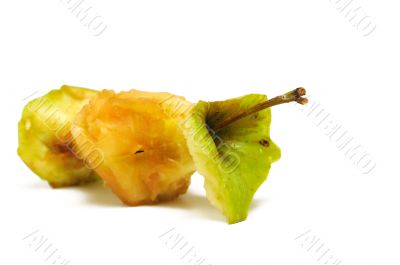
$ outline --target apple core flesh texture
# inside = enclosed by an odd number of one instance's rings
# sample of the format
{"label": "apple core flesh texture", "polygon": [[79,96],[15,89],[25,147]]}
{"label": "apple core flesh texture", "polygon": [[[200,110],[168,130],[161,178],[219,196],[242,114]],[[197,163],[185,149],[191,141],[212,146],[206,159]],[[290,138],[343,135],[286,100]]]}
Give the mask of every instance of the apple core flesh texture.
{"label": "apple core flesh texture", "polygon": [[[84,150],[83,146],[89,144],[102,152],[102,161],[95,168],[96,172],[122,201],[129,205],[151,204],[172,199],[186,192],[190,182],[190,176],[195,172],[195,166],[188,150],[184,136],[178,125],[177,117],[173,118],[174,109],[170,108],[171,104],[163,104],[164,101],[188,104],[184,98],[165,93],[142,92],[135,89],[128,92],[115,93],[111,91],[105,90],[79,113],[75,121],[75,126],[72,132],[78,148]],[[90,151],[81,153],[83,157],[88,156]]]}
{"label": "apple core flesh texture", "polygon": [[242,110],[247,109],[268,99],[265,95],[251,94],[242,97],[218,102],[207,102],[201,101],[194,106],[189,117],[185,122],[183,126],[189,149],[199,173],[205,177],[205,187],[208,200],[226,216],[228,223],[236,223],[246,219],[251,202],[255,193],[259,187],[266,179],[272,163],[280,158],[280,150],[270,138],[270,132],[271,112],[269,108],[240,119],[214,133],[213,126]]}
{"label": "apple core flesh texture", "polygon": [[72,139],[70,131],[75,116],[90,99],[95,97],[98,92],[88,89],[68,86],[64,85],[60,89],[51,91],[45,95],[29,102],[24,108],[21,119],[18,125],[18,137],[19,141],[18,154],[27,166],[42,179],[47,181],[53,187],[59,187],[76,185],[98,179],[93,170],[85,166],[84,162],[76,156],[72,150]]}

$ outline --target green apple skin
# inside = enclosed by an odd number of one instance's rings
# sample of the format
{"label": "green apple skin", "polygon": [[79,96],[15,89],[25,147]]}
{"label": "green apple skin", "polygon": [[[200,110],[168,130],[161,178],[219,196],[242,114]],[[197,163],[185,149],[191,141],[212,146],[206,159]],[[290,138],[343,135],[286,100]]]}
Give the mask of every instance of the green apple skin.
{"label": "green apple skin", "polygon": [[193,108],[190,115],[182,125],[190,152],[195,162],[198,172],[205,177],[205,187],[208,200],[226,216],[227,222],[231,224],[246,220],[254,194],[267,177],[272,163],[280,159],[280,148],[270,139],[271,110],[267,109],[263,110],[239,120],[216,132],[212,128],[221,121],[237,113],[242,110],[247,109],[259,103],[267,100],[266,95],[253,94],[224,101],[210,102],[199,101]]}
{"label": "green apple skin", "polygon": [[89,100],[97,95],[98,91],[83,88],[64,85],[59,89],[53,90],[42,96],[32,100],[24,107],[21,118],[18,124],[18,154],[25,164],[37,175],[42,179],[47,181],[53,188],[78,185],[80,184],[93,181],[99,179],[92,169],[88,168],[85,164],[73,150],[73,140],[70,132],[73,121],[76,115]]}

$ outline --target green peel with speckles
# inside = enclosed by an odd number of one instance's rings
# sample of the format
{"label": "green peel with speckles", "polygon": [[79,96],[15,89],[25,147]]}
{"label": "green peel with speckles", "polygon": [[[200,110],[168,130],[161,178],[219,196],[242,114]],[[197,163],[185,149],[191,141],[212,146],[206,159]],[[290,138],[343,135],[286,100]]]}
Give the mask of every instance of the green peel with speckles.
{"label": "green peel with speckles", "polygon": [[183,125],[190,152],[194,160],[198,172],[205,177],[205,187],[208,200],[226,216],[228,223],[232,224],[245,220],[248,214],[250,204],[256,191],[266,179],[270,169],[271,164],[280,158],[280,148],[270,139],[271,110],[266,109],[237,121],[216,132],[212,129],[214,125],[228,117],[233,116],[240,111],[251,107],[268,99],[265,95],[251,94],[245,96],[224,101],[212,102],[201,101],[196,104],[188,118]]}

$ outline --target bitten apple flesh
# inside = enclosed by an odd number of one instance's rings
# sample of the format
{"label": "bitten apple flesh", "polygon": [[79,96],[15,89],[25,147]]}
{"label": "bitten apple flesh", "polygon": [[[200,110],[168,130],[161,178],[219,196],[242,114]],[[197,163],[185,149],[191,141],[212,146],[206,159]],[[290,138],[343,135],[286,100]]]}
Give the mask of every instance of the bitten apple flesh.
{"label": "bitten apple flesh", "polygon": [[[78,149],[84,150],[84,146],[89,143],[102,152],[103,161],[95,169],[98,174],[119,198],[128,205],[134,205],[151,204],[172,199],[185,193],[190,183],[190,176],[195,172],[195,166],[188,150],[184,136],[178,125],[177,117],[173,117],[176,111],[173,107],[176,104],[162,104],[166,101],[170,102],[189,104],[184,98],[165,93],[156,93],[133,90],[126,92],[116,93],[112,91],[106,90],[100,93],[98,97],[85,107],[77,116],[72,133]],[[82,157],[90,155],[83,152]]]}

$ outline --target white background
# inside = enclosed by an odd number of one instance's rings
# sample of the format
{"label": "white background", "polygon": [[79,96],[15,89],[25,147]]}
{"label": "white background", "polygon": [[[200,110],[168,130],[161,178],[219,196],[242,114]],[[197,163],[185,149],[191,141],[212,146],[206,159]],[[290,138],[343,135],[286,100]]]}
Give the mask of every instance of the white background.
{"label": "white background", "polygon": [[[38,1],[1,1],[0,20],[1,139],[0,234],[0,264],[52,264],[24,238],[36,231],[48,239],[71,264],[194,264],[179,260],[183,253],[172,249],[159,236],[173,228],[206,260],[203,264],[275,264],[322,264],[314,250],[306,251],[313,235],[343,264],[399,264],[400,219],[399,214],[400,192],[399,155],[399,32],[399,4],[395,1],[358,0],[354,7],[360,6],[377,28],[367,37],[349,21],[334,2],[329,0],[233,1],[202,0],[86,1],[103,19],[108,28],[97,38],[68,8],[67,1],[50,0]],[[326,112],[332,115],[374,159],[376,167],[370,174],[363,174],[336,146],[312,118],[291,104],[274,108],[271,136],[282,149],[282,159],[274,164],[267,180],[257,193],[247,221],[234,225],[227,225],[219,212],[210,206],[204,195],[202,177],[195,174],[188,194],[173,202],[156,206],[130,208],[122,205],[112,193],[100,185],[54,190],[34,175],[17,156],[17,124],[27,96],[36,91],[42,94],[63,84],[120,90],[135,88],[148,91],[166,91],[184,96],[191,100],[219,100],[251,93],[263,93],[273,96],[303,85]],[[295,239],[308,231],[309,240]]]}

